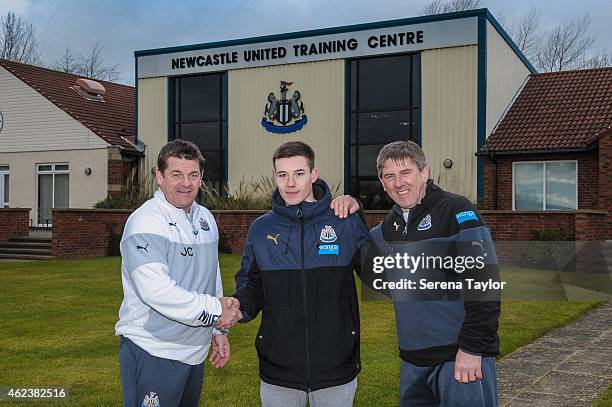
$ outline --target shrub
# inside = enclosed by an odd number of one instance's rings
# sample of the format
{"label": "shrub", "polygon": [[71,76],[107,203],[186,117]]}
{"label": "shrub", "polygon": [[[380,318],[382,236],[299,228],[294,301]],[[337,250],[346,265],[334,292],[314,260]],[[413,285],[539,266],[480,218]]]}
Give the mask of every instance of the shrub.
{"label": "shrub", "polygon": [[574,241],[574,234],[572,230],[565,230],[561,228],[556,230],[550,229],[546,229],[536,230],[532,231],[532,241]]}

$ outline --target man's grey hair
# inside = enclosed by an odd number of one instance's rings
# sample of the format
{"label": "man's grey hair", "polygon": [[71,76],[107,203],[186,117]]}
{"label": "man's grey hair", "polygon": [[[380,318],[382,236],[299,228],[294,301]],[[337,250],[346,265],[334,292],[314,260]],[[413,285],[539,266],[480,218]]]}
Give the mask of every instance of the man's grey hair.
{"label": "man's grey hair", "polygon": [[418,144],[411,141],[395,141],[384,146],[379,152],[376,162],[379,177],[381,177],[385,161],[390,159],[397,163],[401,163],[408,159],[410,159],[417,167],[421,171],[425,168],[426,164],[425,154]]}

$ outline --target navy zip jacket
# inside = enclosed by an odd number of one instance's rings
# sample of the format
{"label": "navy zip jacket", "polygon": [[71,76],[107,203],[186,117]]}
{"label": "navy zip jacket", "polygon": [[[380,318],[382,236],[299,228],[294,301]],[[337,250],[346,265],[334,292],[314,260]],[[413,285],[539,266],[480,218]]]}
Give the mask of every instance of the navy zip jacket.
{"label": "navy zip jacket", "polygon": [[[402,360],[421,366],[432,366],[453,360],[459,348],[468,353],[485,356],[493,356],[499,354],[498,322],[500,313],[500,301],[483,300],[484,296],[475,301],[473,296],[435,300],[419,301],[394,298],[398,341]],[[467,198],[444,191],[430,180],[427,184],[425,198],[409,211],[408,222],[404,220],[401,208],[396,204],[381,223],[370,231],[370,239],[379,246],[389,243],[414,242],[407,246],[416,255],[438,254],[442,251],[449,250],[446,254],[456,256],[472,256],[485,255],[486,264],[484,269],[475,279],[491,278],[499,281],[499,273],[496,255],[489,231],[478,212]],[[385,250],[393,250],[389,244]],[[459,274],[459,280],[467,276]],[[451,278],[448,274],[441,279]],[[433,271],[432,277],[440,271]]]}
{"label": "navy zip jacket", "polygon": [[243,254],[241,268],[236,277],[237,292],[233,295],[239,299],[244,317],[243,322],[254,318],[262,310],[262,318],[255,344],[258,355],[261,379],[270,384],[309,391],[345,384],[353,380],[360,371],[359,337],[360,333],[358,303],[353,271],[359,260],[359,246],[367,239],[368,230],[357,214],[344,219],[336,217],[330,207],[331,193],[324,181],[318,180],[312,185],[316,202],[303,202],[298,205],[286,206],[277,189],[273,195],[273,210],[259,218],[250,226]]}

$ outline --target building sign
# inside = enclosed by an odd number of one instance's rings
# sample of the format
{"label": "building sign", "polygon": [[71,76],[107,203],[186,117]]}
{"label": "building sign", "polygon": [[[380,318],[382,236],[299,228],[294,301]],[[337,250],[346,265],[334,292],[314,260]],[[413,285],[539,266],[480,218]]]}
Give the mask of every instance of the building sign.
{"label": "building sign", "polygon": [[466,18],[342,33],[298,38],[271,42],[262,42],[216,48],[206,48],[188,51],[163,53],[151,55],[137,55],[138,69],[138,78],[165,76],[171,76],[245,68],[346,58],[397,53],[448,47],[477,44],[477,17]]}
{"label": "building sign", "polygon": [[291,99],[287,99],[288,88],[294,82],[280,81],[280,88],[281,98],[278,100],[272,91],[268,96],[268,102],[265,107],[265,111],[264,116],[261,121],[262,126],[271,133],[289,133],[302,129],[308,120],[305,114],[304,106],[302,101],[300,92],[296,89],[292,94]]}

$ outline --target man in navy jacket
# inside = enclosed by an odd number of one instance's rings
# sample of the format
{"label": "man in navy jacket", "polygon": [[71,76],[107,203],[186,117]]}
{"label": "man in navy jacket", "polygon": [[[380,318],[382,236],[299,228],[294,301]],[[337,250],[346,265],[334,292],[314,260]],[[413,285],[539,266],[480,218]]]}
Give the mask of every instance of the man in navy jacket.
{"label": "man in navy jacket", "polygon": [[254,318],[262,310],[262,320],[256,339],[261,381],[260,393],[263,406],[311,406],[351,406],[357,385],[356,378],[361,368],[359,345],[360,328],[358,303],[353,270],[359,259],[359,247],[367,237],[368,229],[357,214],[340,219],[330,207],[331,194],[327,184],[318,178],[318,171],[314,166],[314,153],[309,146],[301,142],[289,142],[280,146],[273,155],[274,176],[277,187],[272,196],[273,210],[257,219],[250,227],[243,254],[241,269],[236,276],[237,292],[233,295],[239,299],[245,322]]}
{"label": "man in navy jacket", "polygon": [[[400,383],[400,406],[497,406],[495,355],[499,354],[499,339],[497,334],[500,306],[498,295],[470,295],[466,289],[449,295],[450,291],[439,290],[423,291],[426,300],[404,297],[395,292],[394,296],[398,341],[402,361]],[[447,250],[453,259],[464,261],[467,256],[482,259],[483,268],[477,272],[475,281],[486,276],[498,281],[499,277],[496,257],[489,232],[477,210],[466,198],[444,191],[429,179],[429,168],[425,160],[425,155],[418,145],[409,141],[398,141],[385,145],[379,153],[377,160],[378,175],[384,189],[395,204],[383,221],[370,231],[370,240],[379,247],[387,245],[388,253],[400,250],[415,256],[439,254]],[[445,270],[420,270],[425,276],[439,279],[444,282],[461,282],[467,286],[465,275]]]}

